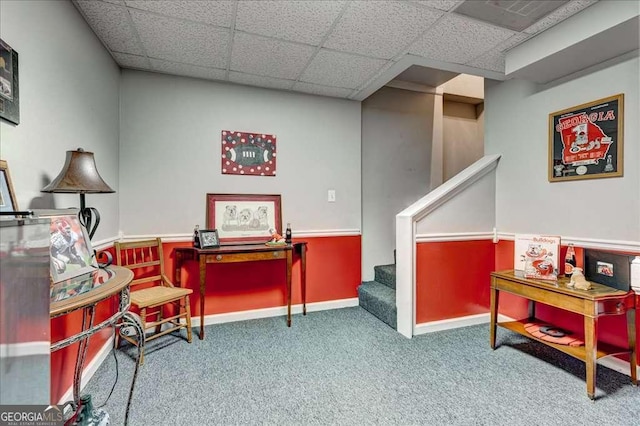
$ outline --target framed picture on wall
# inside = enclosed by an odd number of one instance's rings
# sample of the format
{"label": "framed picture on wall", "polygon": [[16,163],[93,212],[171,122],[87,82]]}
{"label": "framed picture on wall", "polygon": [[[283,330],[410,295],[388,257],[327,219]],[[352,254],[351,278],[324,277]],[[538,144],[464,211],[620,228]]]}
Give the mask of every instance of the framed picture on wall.
{"label": "framed picture on wall", "polygon": [[18,53],[0,38],[0,118],[4,119],[17,125],[20,121],[19,98],[18,57]]}
{"label": "framed picture on wall", "polygon": [[281,195],[265,195],[259,194],[255,195],[237,194],[207,194],[206,225],[208,229],[217,229],[220,242],[264,243],[271,238],[270,229],[275,229],[277,233],[282,234]]}
{"label": "framed picture on wall", "polygon": [[549,114],[549,153],[548,178],[550,182],[584,179],[618,177],[623,176],[623,129],[624,95],[618,94],[612,96],[559,111]]}

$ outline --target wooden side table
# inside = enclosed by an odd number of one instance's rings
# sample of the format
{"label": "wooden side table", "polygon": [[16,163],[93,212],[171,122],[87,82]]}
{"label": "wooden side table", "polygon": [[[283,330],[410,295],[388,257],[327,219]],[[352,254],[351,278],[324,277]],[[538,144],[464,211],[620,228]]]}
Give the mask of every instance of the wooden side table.
{"label": "wooden side table", "polygon": [[[586,363],[586,377],[587,393],[590,399],[595,399],[595,378],[597,360],[606,356],[621,354],[630,354],[630,373],[632,385],[637,386],[637,372],[635,314],[635,295],[633,291],[626,292],[595,283],[589,291],[567,288],[568,278],[561,278],[556,281],[525,279],[520,271],[512,271],[491,272],[491,306],[490,347],[495,350],[496,334],[496,326],[498,325],[547,345],[581,360]],[[576,347],[551,343],[537,338],[525,331],[524,323],[535,319],[535,302],[538,302],[582,315],[584,320],[585,345]],[[628,348],[622,348],[599,342],[597,338],[598,318],[609,315],[627,315]],[[497,322],[499,295],[503,291],[529,299],[529,320],[523,321]]]}
{"label": "wooden side table", "polygon": [[199,262],[200,293],[200,340],[204,340],[204,322],[206,275],[206,264],[245,262],[273,260],[280,260],[285,261],[286,271],[287,317],[287,326],[291,327],[291,286],[293,258],[295,253],[300,258],[301,266],[301,280],[303,307],[303,315],[306,315],[306,242],[296,242],[282,246],[268,246],[264,244],[233,245],[223,246],[216,248],[201,249],[190,247],[175,248],[176,257],[174,282],[179,286],[181,279],[181,270],[184,260],[195,260]]}

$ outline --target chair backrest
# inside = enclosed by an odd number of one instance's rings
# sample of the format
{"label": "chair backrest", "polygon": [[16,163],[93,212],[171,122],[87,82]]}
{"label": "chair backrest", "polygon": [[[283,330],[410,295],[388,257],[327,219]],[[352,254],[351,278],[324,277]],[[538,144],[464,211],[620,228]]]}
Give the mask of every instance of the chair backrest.
{"label": "chair backrest", "polygon": [[142,284],[155,283],[161,284],[163,280],[164,270],[164,261],[161,238],[150,239],[150,240],[127,242],[115,242],[116,256],[116,264],[128,268],[134,272],[134,279],[131,284],[132,287]]}

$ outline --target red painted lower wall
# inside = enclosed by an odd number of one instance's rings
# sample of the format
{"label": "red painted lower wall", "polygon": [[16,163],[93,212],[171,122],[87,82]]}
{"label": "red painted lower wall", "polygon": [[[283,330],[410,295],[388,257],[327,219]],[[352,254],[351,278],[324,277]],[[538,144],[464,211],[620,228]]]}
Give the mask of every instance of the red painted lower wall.
{"label": "red painted lower wall", "polygon": [[489,312],[489,274],[493,270],[495,251],[493,242],[488,240],[464,241],[418,243],[416,251],[416,324]]}
{"label": "red painted lower wall", "polygon": [[[209,265],[206,298],[205,314],[208,315],[282,306],[286,305],[285,292],[285,267],[282,261],[259,262]],[[307,242],[307,289],[306,302],[310,303],[353,298],[357,297],[357,287],[361,282],[361,236],[337,236],[333,237],[319,237],[300,239]],[[74,344],[51,354],[51,402],[56,404],[72,384],[78,344]],[[50,321],[52,342],[59,340],[80,331],[82,316],[77,312]],[[199,275],[197,262],[186,262],[182,272],[182,285],[194,290],[191,300],[192,317],[199,315]],[[106,329],[91,337],[85,366],[89,364],[111,335],[111,329]],[[174,272],[174,248],[188,246],[190,242],[164,242],[165,271],[172,280]],[[292,280],[293,305],[301,303],[300,274],[299,262],[295,262]],[[96,322],[108,318],[117,308],[115,300],[98,305]]]}

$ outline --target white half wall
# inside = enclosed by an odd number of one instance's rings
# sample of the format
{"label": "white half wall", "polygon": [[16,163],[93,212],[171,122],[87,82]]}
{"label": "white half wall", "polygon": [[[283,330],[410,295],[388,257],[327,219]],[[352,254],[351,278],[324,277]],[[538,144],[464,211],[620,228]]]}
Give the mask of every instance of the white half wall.
{"label": "white half wall", "polygon": [[[607,240],[640,241],[640,123],[640,79],[639,60],[637,56],[612,65],[584,72],[570,80],[542,86],[519,80],[512,80],[504,82],[486,81],[485,92],[485,152],[503,154],[497,172],[496,197],[496,225],[499,232],[537,233]],[[617,178],[578,180],[552,183],[548,182],[548,115],[553,112],[609,96],[624,92],[624,176]]]}
{"label": "white half wall", "polygon": [[119,191],[118,168],[119,108],[119,88],[120,70],[70,1],[6,1],[0,1],[0,37],[19,53],[20,125],[15,125],[0,119],[0,157],[8,162],[19,209],[79,207],[79,194],[44,194],[39,191],[56,177],[64,165],[66,152],[81,147],[85,150],[94,152],[98,170],[105,181],[115,190],[115,194],[86,195],[87,205],[99,209],[101,216],[101,222],[94,241],[117,235],[119,227],[118,209]]}
{"label": "white half wall", "polygon": [[434,94],[410,91],[388,87],[384,87],[362,103],[362,195],[363,199],[362,274],[364,282],[374,278],[374,266],[393,263],[393,251],[395,247],[395,218],[396,214],[422,197],[429,191],[431,170],[431,141],[434,117]]}
{"label": "white half wall", "polygon": [[[297,230],[361,229],[360,102],[292,93],[130,70],[122,70],[120,171],[123,187],[121,194],[121,231],[130,235],[151,234],[190,234],[196,224],[205,226],[206,193],[253,194],[282,194],[282,224],[291,223],[294,236]],[[221,130],[231,130],[275,134],[277,138],[277,173],[275,177],[221,175]],[[336,190],[336,202],[330,204],[326,196],[329,189]]]}
{"label": "white half wall", "polygon": [[476,181],[473,185],[466,188],[442,205],[417,222],[416,232],[418,236],[426,234],[491,232],[495,223],[495,173],[487,173]]}

